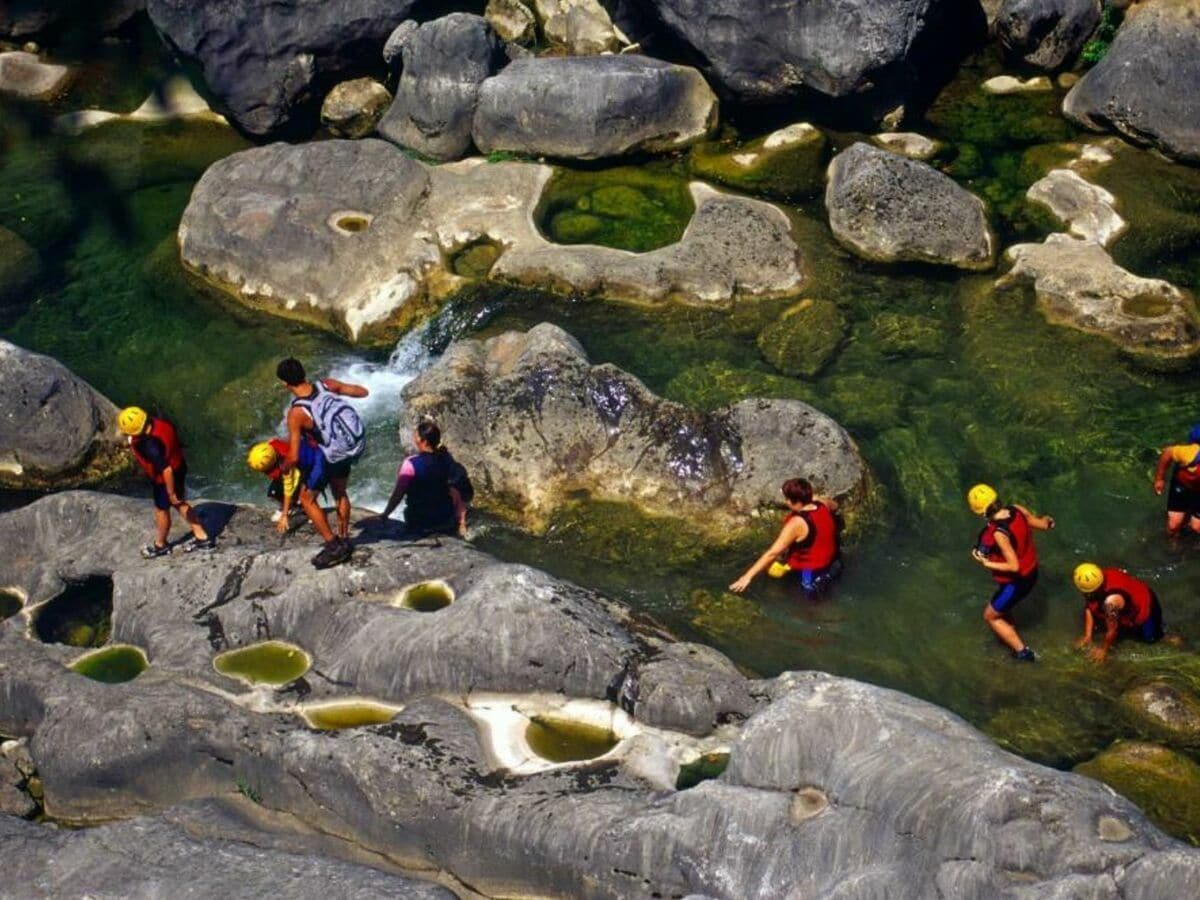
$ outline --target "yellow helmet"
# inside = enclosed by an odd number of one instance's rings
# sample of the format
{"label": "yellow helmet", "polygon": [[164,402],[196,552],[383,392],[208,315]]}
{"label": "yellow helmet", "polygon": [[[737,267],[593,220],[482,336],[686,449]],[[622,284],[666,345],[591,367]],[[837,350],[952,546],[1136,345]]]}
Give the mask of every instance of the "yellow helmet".
{"label": "yellow helmet", "polygon": [[145,429],[148,417],[144,409],[134,406],[130,406],[121,410],[117,419],[118,427],[121,432],[130,436],[136,436],[142,434]]}
{"label": "yellow helmet", "polygon": [[972,512],[977,515],[983,515],[987,510],[998,498],[997,490],[986,484],[977,484],[968,491],[967,502]]}
{"label": "yellow helmet", "polygon": [[1103,585],[1104,579],[1103,573],[1099,566],[1091,562],[1078,565],[1074,571],[1073,577],[1074,583],[1078,590],[1085,594],[1089,594],[1097,590]]}
{"label": "yellow helmet", "polygon": [[278,456],[274,448],[267,442],[260,442],[252,446],[247,457],[247,465],[256,472],[265,473],[275,466]]}

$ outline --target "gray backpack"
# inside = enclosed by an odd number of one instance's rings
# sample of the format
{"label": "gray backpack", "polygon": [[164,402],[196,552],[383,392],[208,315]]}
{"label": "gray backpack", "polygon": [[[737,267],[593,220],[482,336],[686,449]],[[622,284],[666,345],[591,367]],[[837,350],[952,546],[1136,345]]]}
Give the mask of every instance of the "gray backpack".
{"label": "gray backpack", "polygon": [[314,393],[306,398],[297,398],[292,401],[292,406],[298,406],[308,412],[314,423],[314,435],[322,453],[328,462],[333,463],[357,459],[365,450],[365,429],[359,414],[345,398],[325,388],[318,382],[313,382]]}

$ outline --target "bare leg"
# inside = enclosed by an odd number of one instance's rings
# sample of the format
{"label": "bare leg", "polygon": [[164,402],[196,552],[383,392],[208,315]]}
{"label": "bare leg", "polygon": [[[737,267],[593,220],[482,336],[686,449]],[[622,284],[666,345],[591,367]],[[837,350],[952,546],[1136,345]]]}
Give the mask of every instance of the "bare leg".
{"label": "bare leg", "polygon": [[330,479],[330,487],[335,498],[338,522],[338,536],[343,539],[348,538],[351,515],[351,505],[347,493],[348,479]]}
{"label": "bare leg", "polygon": [[1190,530],[1194,533],[1200,534],[1200,518],[1194,517],[1190,517],[1189,524]]}
{"label": "bare leg", "polygon": [[323,509],[317,501],[315,496],[306,485],[300,492],[300,502],[303,509],[323,540],[327,543],[333,540],[334,536],[325,513]]}
{"label": "bare leg", "polygon": [[1167,532],[1169,536],[1174,536],[1180,533],[1182,529],[1186,515],[1182,512],[1168,511],[1167,518]]}
{"label": "bare leg", "polygon": [[180,514],[190,526],[193,536],[198,540],[203,541],[208,539],[208,534],[190,504],[184,502],[177,508]]}
{"label": "bare leg", "polygon": [[155,531],[155,546],[160,547],[166,546],[170,529],[171,520],[169,510],[161,510],[156,507],[154,511]]}
{"label": "bare leg", "polygon": [[999,639],[1003,642],[1015,653],[1022,651],[1026,646],[1013,625],[1001,614],[996,612],[989,603],[985,608],[983,618]]}

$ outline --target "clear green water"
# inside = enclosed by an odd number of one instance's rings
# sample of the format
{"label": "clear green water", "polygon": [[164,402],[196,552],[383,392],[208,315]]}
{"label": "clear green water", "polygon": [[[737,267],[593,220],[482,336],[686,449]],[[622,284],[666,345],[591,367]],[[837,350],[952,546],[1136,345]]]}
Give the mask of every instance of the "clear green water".
{"label": "clear green water", "polygon": [[[207,163],[244,145],[232,132],[207,125],[128,126],[55,140],[7,117],[0,131],[0,223],[40,251],[44,270],[34,291],[0,314],[0,335],[61,359],[118,402],[158,407],[181,425],[197,491],[230,500],[261,500],[267,484],[244,467],[245,448],[277,426],[285,399],[272,374],[277,358],[295,353],[317,370],[367,382],[370,454],[356,470],[350,493],[359,504],[381,506],[403,450],[396,438],[398,391],[431,345],[437,350],[451,338],[555,321],[577,336],[596,362],[616,362],[668,397],[710,408],[756,394],[806,399],[845,423],[870,463],[883,498],[877,521],[846,548],[846,573],[829,602],[803,603],[784,583],[762,579],[742,598],[724,590],[771,536],[767,531],[729,546],[707,547],[686,523],[650,521],[609,503],[565,506],[543,539],[485,522],[478,545],[505,558],[529,562],[623,599],[687,638],[705,641],[764,677],[789,669],[818,668],[903,690],[950,708],[1020,753],[1064,768],[1084,760],[1119,737],[1141,737],[1116,700],[1131,684],[1156,676],[1200,692],[1200,539],[1165,540],[1162,502],[1149,487],[1158,447],[1181,438],[1196,416],[1198,374],[1146,372],[1099,339],[1047,325],[1026,294],[993,294],[990,277],[915,268],[869,266],[849,256],[831,239],[819,203],[790,207],[812,279],[806,295],[836,302],[848,321],[848,338],[816,378],[783,376],[764,361],[755,341],[790,303],[746,303],[729,315],[677,308],[659,312],[492,287],[470,291],[451,304],[423,338],[403,341],[394,364],[290,323],[235,313],[185,280],[174,252],[174,229],[195,180]],[[1042,236],[1053,226],[1023,200],[1024,188],[1065,156],[1057,141],[1078,136],[1052,114],[1057,98],[989,98],[976,89],[997,63],[983,59],[945,92],[920,130],[949,143],[942,165],[991,202],[1001,245]],[[1134,226],[1113,251],[1132,270],[1200,291],[1200,173],[1133,150],[1099,178],[1119,195]],[[1059,529],[1041,537],[1042,583],[1016,611],[1016,623],[1042,660],[1032,667],[1013,664],[980,620],[992,583],[968,556],[980,523],[968,514],[962,495],[978,479],[996,483],[1007,498],[1056,515]],[[1122,644],[1103,669],[1069,648],[1080,627],[1080,602],[1069,581],[1070,569],[1084,557],[1124,566],[1152,581],[1163,601],[1168,628],[1188,638],[1188,652]],[[835,152],[858,136],[832,135]]]}
{"label": "clear green water", "polygon": [[307,653],[297,646],[281,641],[269,641],[222,653],[214,657],[213,666],[218,673],[253,684],[277,685],[287,684],[304,675],[311,665],[311,660]]}
{"label": "clear green water", "polygon": [[397,709],[368,701],[346,701],[337,703],[330,703],[307,707],[303,711],[303,718],[314,728],[320,730],[338,730],[387,723],[397,715]]}
{"label": "clear green water", "polygon": [[115,645],[84,656],[69,665],[74,671],[90,679],[104,683],[124,683],[132,680],[146,670],[148,663],[144,652],[139,648],[128,645]]}
{"label": "clear green water", "polygon": [[533,717],[526,729],[525,738],[531,749],[540,757],[552,763],[563,763],[589,760],[603,755],[615,747],[618,742],[612,731],[592,725],[554,717]]}
{"label": "clear green water", "polygon": [[405,589],[400,600],[400,605],[408,609],[420,612],[435,612],[451,604],[454,598],[453,591],[443,582],[423,582]]}
{"label": "clear green water", "polygon": [[730,758],[730,753],[709,753],[703,755],[691,762],[681,766],[676,781],[676,789],[685,790],[695,786],[705,781],[717,778],[724,772],[728,765]]}

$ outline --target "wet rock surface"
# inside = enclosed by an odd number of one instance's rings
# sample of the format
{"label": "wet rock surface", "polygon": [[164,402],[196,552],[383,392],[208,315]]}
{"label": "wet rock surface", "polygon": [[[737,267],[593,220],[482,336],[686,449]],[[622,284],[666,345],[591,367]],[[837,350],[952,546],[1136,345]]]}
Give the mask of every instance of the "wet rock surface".
{"label": "wet rock surface", "polygon": [[697,182],[690,187],[696,211],[679,242],[640,255],[593,245],[564,246],[550,243],[534,226],[534,212],[553,169],[528,163],[470,161],[438,167],[425,166],[383,140],[327,141],[298,146],[276,144],[231,155],[212,166],[197,185],[178,229],[183,264],[246,306],[300,319],[363,341],[389,340],[431,309],[434,302],[467,282],[453,271],[451,257],[461,249],[487,241],[503,251],[482,275],[496,280],[643,303],[679,302],[723,308],[739,298],[790,295],[804,282],[799,253],[787,215],[769,203],[723,194]]}
{"label": "wet rock surface", "polygon": [[786,198],[810,196],[819,192],[824,180],[824,166],[827,153],[827,140],[822,132],[808,123],[795,123],[745,145],[734,148],[706,145],[694,147],[689,159],[692,171],[698,176],[756,194]]}
{"label": "wet rock surface", "polygon": [[861,489],[866,469],[851,438],[834,421],[801,401],[747,400],[707,414],[655,396],[636,378],[611,365],[592,366],[581,346],[559,327],[544,323],[525,333],[509,332],[483,342],[471,340],[454,343],[437,363],[405,387],[402,395],[408,416],[432,415],[453,439],[453,451],[472,473],[475,484],[503,506],[537,522],[571,492],[585,490],[597,498],[626,501],[658,514],[703,518],[715,527],[745,526],[747,513],[777,505],[779,486],[790,477],[810,476],[821,493],[853,498]]}
{"label": "wet rock surface", "polygon": [[23,488],[59,487],[98,481],[126,467],[127,461],[115,424],[117,408],[58,361],[0,340],[0,376],[7,387],[0,396],[0,486]]}
{"label": "wet rock surface", "polygon": [[[392,542],[379,533],[357,535],[356,559],[340,571],[314,571],[305,563],[309,551],[277,538],[264,511],[200,504],[201,515],[226,519],[220,547],[207,558],[144,562],[135,556],[147,504],[101,494],[64,492],[0,517],[0,565],[36,606],[58,592],[65,579],[109,572],[114,582],[114,637],[145,646],[154,665],[132,683],[103,685],[70,673],[55,648],[27,640],[20,622],[0,623],[0,732],[25,736],[44,785],[47,814],[82,822],[126,816],[154,816],[66,835],[2,819],[0,840],[17,882],[76,894],[123,882],[136,886],[148,871],[191,883],[195,860],[206,861],[206,884],[261,890],[260,876],[296,886],[295,851],[326,897],[331,883],[362,895],[443,896],[324,856],[439,871],[483,894],[647,897],[696,894],[718,898],[775,898],[793,892],[829,897],[849,885],[899,898],[997,896],[1019,883],[1042,896],[1115,893],[1131,899],[1173,896],[1200,874],[1200,853],[1162,835],[1129,803],[1091,780],[1046,769],[1002,752],[960,719],[899,693],[816,673],[790,673],[769,681],[746,681],[717,653],[633,631],[622,607],[526,567],[501,564],[456,541]],[[613,752],[597,762],[543,766],[522,776],[497,765],[491,730],[481,727],[476,697],[516,712],[556,693],[631,704],[638,716]],[[313,671],[287,688],[230,693],[210,666],[215,650],[267,635],[301,644],[314,656]],[[392,722],[343,731],[315,731],[290,712],[297,698],[366,695],[405,706]],[[410,582],[438,578],[456,586],[456,602],[432,615],[396,608],[385,600]],[[682,791],[662,786],[684,760],[718,755],[722,746],[731,754],[726,769]],[[879,753],[898,741],[906,753]],[[704,683],[711,698],[691,696]]]}
{"label": "wet rock surface", "polygon": [[835,157],[829,168],[825,202],[834,236],[860,256],[880,262],[911,261],[947,265],[965,269],[986,270],[994,265],[994,241],[983,202],[932,166],[859,142]]}
{"label": "wet rock surface", "polygon": [[1137,143],[1152,145],[1173,157],[1195,163],[1200,162],[1200,97],[1195,88],[1200,82],[1200,0],[1167,0],[1135,4],[1128,12],[1105,57],[1074,86],[1063,103],[1063,113],[1070,119],[1093,130],[1112,130]]}
{"label": "wet rock surface", "polygon": [[1176,834],[1188,837],[1193,843],[1200,839],[1200,766],[1184,755],[1155,744],[1136,741],[1120,741],[1091,760],[1074,767],[1074,771],[1105,783],[1155,817],[1156,821],[1164,823]]}
{"label": "wet rock surface", "polygon": [[633,54],[616,56],[519,59],[482,85],[474,118],[472,138],[481,152],[506,151],[538,156],[583,159],[600,159],[638,151],[659,152],[683,148],[705,137],[716,124],[717,100],[698,70]]}
{"label": "wet rock surface", "polygon": [[995,21],[996,34],[1005,48],[1028,64],[1045,70],[1056,70],[1074,60],[1101,20],[1101,0],[1004,0]]}
{"label": "wet rock surface", "polygon": [[33,54],[21,51],[0,53],[0,95],[7,95],[26,100],[43,100],[52,98],[63,91],[72,76],[67,66],[44,63]]}
{"label": "wet rock surface", "polygon": [[368,59],[376,59],[392,29],[412,15],[418,0],[255,0],[233,3],[222,0],[147,0],[147,10],[157,30],[182,58],[198,66],[221,111],[244,132],[258,138],[311,133],[317,123],[319,106],[327,90],[344,78],[362,73]]}
{"label": "wet rock surface", "polygon": [[389,140],[440,160],[460,158],[470,150],[472,126],[480,85],[499,70],[505,60],[501,42],[483,16],[455,13],[420,26],[405,39],[401,48],[403,67],[395,98],[379,126],[379,133]]}
{"label": "wet rock surface", "polygon": [[1200,699],[1167,682],[1156,681],[1132,688],[1122,696],[1122,702],[1128,714],[1142,727],[1185,745],[1200,747]]}

